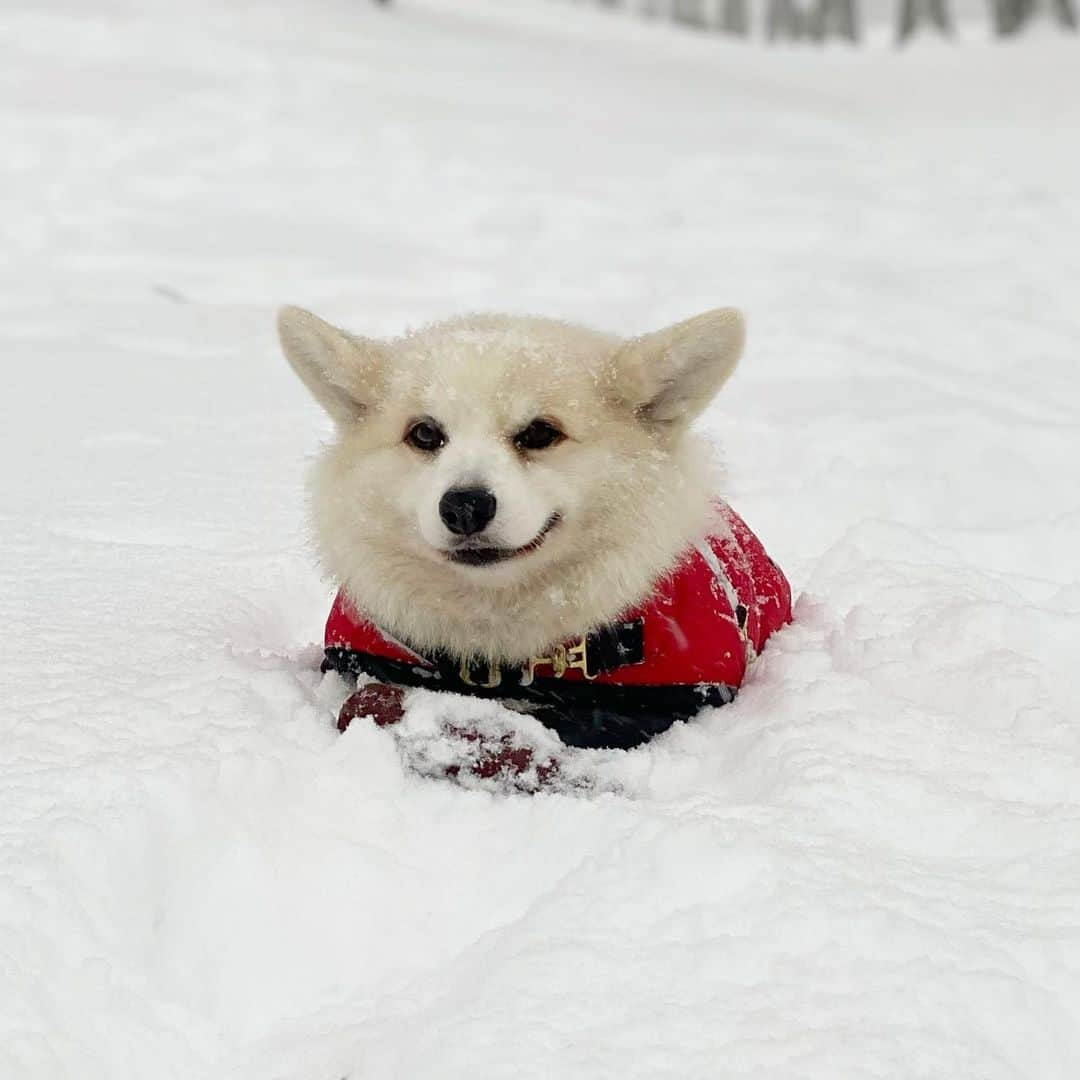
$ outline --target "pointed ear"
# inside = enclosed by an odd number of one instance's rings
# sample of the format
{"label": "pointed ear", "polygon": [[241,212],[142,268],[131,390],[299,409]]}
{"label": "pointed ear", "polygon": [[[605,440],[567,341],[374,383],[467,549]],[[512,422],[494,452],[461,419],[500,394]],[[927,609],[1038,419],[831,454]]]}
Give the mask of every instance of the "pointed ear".
{"label": "pointed ear", "polygon": [[277,327],[282,349],[288,361],[315,398],[337,424],[348,425],[374,405],[379,393],[387,359],[387,350],[381,343],[351,335],[335,327],[302,308],[289,306],[278,312]]}
{"label": "pointed ear", "polygon": [[630,406],[645,423],[679,430],[691,422],[705,407],[735,369],[743,349],[745,330],[744,317],[735,308],[719,308],[628,342],[615,354],[613,366],[613,390],[618,399]]}

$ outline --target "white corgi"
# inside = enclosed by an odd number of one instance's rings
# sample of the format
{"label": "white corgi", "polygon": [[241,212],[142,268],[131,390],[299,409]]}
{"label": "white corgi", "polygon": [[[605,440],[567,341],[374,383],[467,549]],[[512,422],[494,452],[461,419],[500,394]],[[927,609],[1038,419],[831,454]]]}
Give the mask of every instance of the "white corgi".
{"label": "white corgi", "polygon": [[555,320],[489,314],[450,319],[394,340],[373,340],[342,331],[303,309],[288,307],[279,315],[279,335],[288,361],[335,423],[336,432],[311,474],[312,517],[321,559],[350,601],[386,634],[417,649],[505,664],[522,663],[553,645],[605,625],[646,597],[653,585],[711,526],[716,490],[709,452],[688,428],[733,372],[743,349],[744,323],[739,311],[723,307],[631,341]]}

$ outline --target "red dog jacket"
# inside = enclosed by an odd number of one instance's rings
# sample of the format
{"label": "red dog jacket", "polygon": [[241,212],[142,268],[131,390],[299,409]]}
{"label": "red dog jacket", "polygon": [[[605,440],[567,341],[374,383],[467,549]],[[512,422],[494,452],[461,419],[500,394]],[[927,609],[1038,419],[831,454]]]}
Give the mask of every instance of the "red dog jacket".
{"label": "red dog jacket", "polygon": [[325,627],[326,667],[348,674],[364,673],[385,682],[517,701],[560,735],[568,745],[632,747],[703,707],[732,701],[748,667],[771,634],[791,619],[791,590],[786,578],[739,516],[721,502],[718,530],[684,553],[673,569],[658,580],[648,598],[607,626],[551,648],[520,666],[506,667],[438,654],[424,654],[389,636],[355,610],[343,592],[337,596]]}

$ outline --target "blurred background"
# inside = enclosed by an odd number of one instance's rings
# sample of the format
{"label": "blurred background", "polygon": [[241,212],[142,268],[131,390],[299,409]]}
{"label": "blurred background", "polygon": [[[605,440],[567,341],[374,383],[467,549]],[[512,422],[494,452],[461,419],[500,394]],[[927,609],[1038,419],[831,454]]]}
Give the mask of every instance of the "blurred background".
{"label": "blurred background", "polygon": [[1019,34],[1043,16],[1065,29],[1076,29],[1077,19],[1073,0],[583,0],[606,7],[655,18],[665,18],[691,27],[741,36],[762,34],[770,40],[823,42],[833,37],[857,42],[865,25],[877,30],[890,23],[897,41],[905,42],[923,28],[949,35],[958,21],[975,23],[981,14],[995,34],[1004,37]]}

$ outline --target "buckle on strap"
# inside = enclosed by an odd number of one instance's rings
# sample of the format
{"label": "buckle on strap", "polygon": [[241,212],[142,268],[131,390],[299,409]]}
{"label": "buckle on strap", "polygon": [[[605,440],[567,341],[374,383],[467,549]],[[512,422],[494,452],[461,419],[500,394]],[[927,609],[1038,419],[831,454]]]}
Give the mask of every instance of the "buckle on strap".
{"label": "buckle on strap", "polygon": [[570,645],[559,644],[552,647],[551,656],[532,656],[522,668],[521,686],[528,686],[533,682],[537,666],[551,666],[554,678],[562,678],[570,668],[580,670],[585,678],[590,681],[597,678],[598,674],[589,673],[588,638],[584,636]]}

